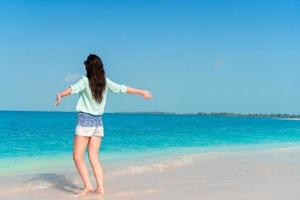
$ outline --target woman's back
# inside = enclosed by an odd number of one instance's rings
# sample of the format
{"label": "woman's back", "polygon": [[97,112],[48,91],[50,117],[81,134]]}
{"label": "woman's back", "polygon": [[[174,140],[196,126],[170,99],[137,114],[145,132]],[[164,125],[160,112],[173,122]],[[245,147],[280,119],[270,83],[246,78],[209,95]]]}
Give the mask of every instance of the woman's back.
{"label": "woman's back", "polygon": [[86,76],[82,76],[81,79],[74,84],[69,86],[72,89],[71,94],[75,94],[79,93],[80,94],[76,108],[77,112],[83,112],[88,113],[94,115],[102,115],[104,112],[106,101],[107,91],[109,91],[115,93],[126,93],[127,91],[127,86],[116,83],[110,80],[109,78],[105,77],[106,82],[106,86],[103,92],[102,100],[101,103],[97,102],[93,96],[91,88],[89,84],[89,80]]}

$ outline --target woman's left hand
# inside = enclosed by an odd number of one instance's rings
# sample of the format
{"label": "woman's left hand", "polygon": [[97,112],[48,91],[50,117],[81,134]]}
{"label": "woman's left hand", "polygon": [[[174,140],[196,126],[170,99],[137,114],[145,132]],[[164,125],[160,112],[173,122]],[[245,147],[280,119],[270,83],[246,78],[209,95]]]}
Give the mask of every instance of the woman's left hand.
{"label": "woman's left hand", "polygon": [[60,94],[57,94],[56,96],[56,100],[55,104],[57,107],[60,103],[62,99]]}

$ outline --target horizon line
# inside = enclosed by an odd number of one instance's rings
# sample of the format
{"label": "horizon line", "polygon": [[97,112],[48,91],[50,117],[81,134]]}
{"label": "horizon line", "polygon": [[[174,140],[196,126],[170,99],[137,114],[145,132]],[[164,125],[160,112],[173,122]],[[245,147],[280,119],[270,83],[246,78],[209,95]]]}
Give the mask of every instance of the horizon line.
{"label": "horizon line", "polygon": [[[202,111],[196,112],[181,112],[163,111],[113,111],[109,112],[105,112],[103,113],[112,114],[138,114],[165,114],[184,115],[218,115],[237,116],[282,116],[289,116],[300,117],[300,112],[299,114],[281,113],[250,113],[226,112],[222,111],[218,112],[200,112]],[[0,112],[54,112],[71,113],[75,113],[78,111],[72,111],[62,110],[64,111],[56,110],[12,110],[0,109]]]}

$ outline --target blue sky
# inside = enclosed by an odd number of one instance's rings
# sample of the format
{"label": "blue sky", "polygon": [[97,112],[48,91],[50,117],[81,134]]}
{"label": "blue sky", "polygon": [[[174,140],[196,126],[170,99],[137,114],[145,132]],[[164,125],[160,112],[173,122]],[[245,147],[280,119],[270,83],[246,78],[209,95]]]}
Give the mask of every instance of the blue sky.
{"label": "blue sky", "polygon": [[79,74],[85,74],[83,61],[89,53],[95,53],[102,57],[108,77],[115,82],[153,91],[154,99],[148,102],[140,97],[123,94],[109,94],[105,112],[124,111],[165,111],[185,113],[190,112],[229,112],[252,113],[300,113],[299,101],[300,95],[298,87],[300,70],[300,1],[246,1],[242,0],[178,1],[130,1],[126,0],[118,1],[111,0],[93,1],[30,1],[0,1],[0,87],[1,93],[0,110],[52,110],[75,111],[77,96],[67,97],[59,108],[53,106],[56,93],[75,81]]}

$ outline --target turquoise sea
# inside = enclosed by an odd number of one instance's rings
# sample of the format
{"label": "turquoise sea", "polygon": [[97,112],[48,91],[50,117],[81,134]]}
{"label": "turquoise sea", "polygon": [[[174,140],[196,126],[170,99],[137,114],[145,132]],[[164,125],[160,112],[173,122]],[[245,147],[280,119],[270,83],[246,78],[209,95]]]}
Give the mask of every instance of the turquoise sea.
{"label": "turquoise sea", "polygon": [[[217,149],[254,148],[281,145],[297,145],[300,140],[300,121],[296,120],[265,118],[239,117],[206,116],[194,115],[150,114],[128,114],[106,113],[103,116],[104,130],[105,135],[101,147],[101,158],[104,163],[122,162],[132,160],[140,160],[182,154],[200,153],[203,151],[211,151]],[[12,111],[0,111],[0,175],[23,173],[42,170],[48,168],[55,168],[72,163],[72,145],[77,114],[74,112],[34,112]]]}

